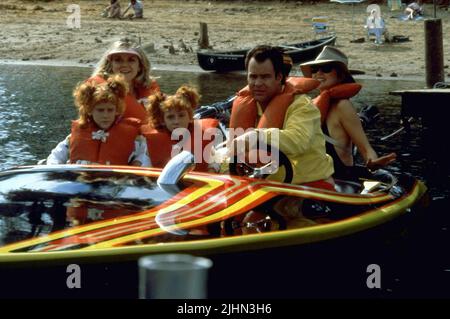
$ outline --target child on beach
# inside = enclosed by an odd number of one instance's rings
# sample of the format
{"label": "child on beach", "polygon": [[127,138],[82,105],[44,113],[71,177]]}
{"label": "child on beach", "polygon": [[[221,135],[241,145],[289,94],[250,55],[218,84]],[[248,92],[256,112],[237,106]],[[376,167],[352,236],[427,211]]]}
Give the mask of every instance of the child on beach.
{"label": "child on beach", "polygon": [[74,91],[75,104],[79,113],[79,119],[72,122],[71,134],[54,148],[47,159],[47,165],[60,164],[92,164],[117,165],[150,166],[146,143],[140,132],[141,123],[138,119],[122,117],[125,108],[124,99],[127,94],[128,87],[123,78],[118,75],[109,78],[106,82],[101,83],[87,82],[78,85]]}
{"label": "child on beach", "polygon": [[[130,0],[130,2],[126,10],[124,11],[123,16],[124,17],[131,19],[136,18],[143,18],[143,4],[138,0]],[[133,8],[134,12],[134,14],[131,13],[126,16],[125,17],[126,12],[131,8]]]}
{"label": "child on beach", "polygon": [[119,0],[110,0],[110,5],[106,7],[102,14],[103,17],[112,18],[116,18],[120,19],[121,17],[121,9],[120,5]]}
{"label": "child on beach", "polygon": [[423,5],[421,5],[421,1],[419,0],[418,1],[414,1],[407,6],[405,10],[405,15],[407,15],[407,19],[409,20],[413,20],[417,17],[415,16],[419,16],[423,15]]}
{"label": "child on beach", "polygon": [[150,116],[150,124],[144,134],[147,140],[148,147],[151,151],[149,154],[153,167],[164,167],[171,157],[183,149],[189,151],[195,155],[196,170],[203,171],[218,170],[214,165],[207,165],[210,158],[211,149],[213,145],[212,141],[218,131],[216,128],[218,124],[218,120],[214,119],[193,120],[193,115],[194,109],[198,108],[200,96],[195,88],[187,86],[181,86],[174,95],[168,96],[158,93],[149,96],[148,109]]}
{"label": "child on beach", "polygon": [[366,20],[366,23],[365,28],[366,28],[368,32],[368,37],[370,33],[371,34],[376,35],[375,44],[382,44],[382,42],[381,37],[384,32],[384,28],[385,28],[384,22],[380,15],[379,11],[376,10],[378,9],[372,9],[369,15]]}
{"label": "child on beach", "polygon": [[111,47],[107,50],[101,59],[98,66],[94,71],[91,78],[87,80],[97,83],[105,82],[110,77],[114,75],[119,74],[123,76],[127,83],[129,88],[129,92],[125,98],[125,107],[124,117],[131,117],[139,119],[144,125],[148,120],[148,114],[143,103],[149,95],[160,91],[159,85],[154,78],[150,76],[150,72],[151,66],[149,61],[144,52],[138,44],[127,38],[124,38],[113,43]]}

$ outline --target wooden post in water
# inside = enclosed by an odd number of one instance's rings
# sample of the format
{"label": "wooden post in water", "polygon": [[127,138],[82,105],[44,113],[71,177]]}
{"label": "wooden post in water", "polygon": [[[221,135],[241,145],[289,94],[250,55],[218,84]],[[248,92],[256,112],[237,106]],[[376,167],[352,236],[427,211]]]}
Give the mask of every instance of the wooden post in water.
{"label": "wooden post in water", "polygon": [[427,87],[432,88],[436,82],[442,82],[445,80],[444,71],[443,45],[442,30],[442,24],[441,19],[428,19],[424,21],[425,35],[425,57],[426,79],[426,83]]}
{"label": "wooden post in water", "polygon": [[210,48],[209,43],[208,32],[206,23],[200,22],[200,37],[198,41],[199,49],[206,49]]}

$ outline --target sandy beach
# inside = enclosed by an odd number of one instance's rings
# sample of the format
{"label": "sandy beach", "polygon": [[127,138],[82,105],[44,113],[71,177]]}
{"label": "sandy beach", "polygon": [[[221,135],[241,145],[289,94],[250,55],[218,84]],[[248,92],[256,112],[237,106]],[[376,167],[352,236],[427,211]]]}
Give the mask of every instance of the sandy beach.
{"label": "sandy beach", "polygon": [[[144,0],[144,20],[113,20],[101,17],[101,12],[110,1],[76,0],[43,1],[31,0],[2,0],[0,6],[1,17],[0,22],[0,60],[56,64],[65,63],[94,65],[112,42],[123,37],[139,38],[153,65],[160,65],[175,69],[186,69],[199,70],[196,57],[198,46],[200,22],[207,22],[210,45],[216,50],[249,48],[258,44],[288,44],[314,39],[310,18],[317,16],[327,16],[337,36],[337,46],[349,56],[350,68],[363,71],[368,76],[397,77],[425,77],[424,21],[402,21],[397,18],[403,11],[390,11],[386,4],[380,4],[383,17],[391,34],[409,37],[410,41],[401,43],[387,43],[377,46],[373,42],[351,43],[353,39],[366,37],[364,26],[368,2],[352,6],[344,4],[325,2],[315,3],[283,0],[263,1],[149,0]],[[444,60],[446,76],[450,76],[450,37],[450,11],[439,8],[436,16],[442,20],[444,40]],[[67,12],[69,4],[80,5],[80,28],[69,28],[67,22],[73,12]],[[432,17],[433,5],[428,3],[425,8],[427,16]],[[129,1],[120,0],[121,5],[124,9]],[[168,52],[171,45],[176,49],[174,53]]]}

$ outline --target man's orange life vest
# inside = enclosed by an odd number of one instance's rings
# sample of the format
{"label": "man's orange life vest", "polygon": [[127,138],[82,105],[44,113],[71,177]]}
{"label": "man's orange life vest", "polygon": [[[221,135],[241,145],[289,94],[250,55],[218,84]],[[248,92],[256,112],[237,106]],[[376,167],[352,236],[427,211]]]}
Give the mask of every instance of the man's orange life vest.
{"label": "man's orange life vest", "polygon": [[[132,93],[128,93],[125,97],[125,104],[126,106],[125,111],[122,117],[127,118],[136,118],[140,120],[144,124],[148,122],[148,114],[144,106],[145,105],[137,100],[141,99],[146,98],[150,95],[160,91],[160,87],[156,81],[152,81],[151,86],[149,87],[141,87],[136,90],[136,97]],[[107,81],[99,76],[94,76],[87,80],[90,81],[94,81],[99,84]]]}
{"label": "man's orange life vest", "polygon": [[[283,126],[285,114],[288,108],[292,103],[294,101],[295,95],[304,94],[318,87],[320,82],[314,79],[299,77],[289,77],[286,82],[282,93],[274,97],[266,108],[257,125],[257,128],[282,128]],[[257,116],[257,106],[248,86],[238,92],[237,97],[233,103],[230,124],[230,128],[242,128],[245,130],[249,128],[255,127]]]}
{"label": "man's orange life vest", "polygon": [[141,122],[137,119],[127,118],[121,120],[113,125],[107,132],[100,129],[93,123],[89,123],[86,128],[80,128],[78,121],[73,121],[70,140],[70,163],[76,163],[78,160],[87,161],[94,163],[110,165],[128,165],[128,159],[135,147],[135,141],[140,132]]}
{"label": "man's orange life vest", "polygon": [[[207,129],[216,129],[218,125],[218,119],[202,119],[200,120],[195,120],[188,128],[190,135],[189,146],[186,140],[184,140],[185,143],[181,145],[183,149],[189,151],[194,154],[196,163],[195,170],[204,172],[208,172],[208,163],[205,161],[209,158],[204,158],[203,154],[209,155],[213,145],[214,135],[210,134],[209,133],[214,132]],[[152,167],[156,167],[163,168],[171,158],[172,148],[174,145],[180,142],[180,140],[171,140],[171,133],[166,129],[147,129],[143,133],[147,140],[148,149]],[[197,148],[195,141],[198,138],[201,143],[201,152]],[[202,134],[199,138],[194,134]]]}
{"label": "man's orange life vest", "polygon": [[321,115],[321,123],[323,123],[327,117],[328,112],[333,100],[348,99],[354,96],[359,92],[362,87],[360,84],[354,83],[345,83],[343,84],[339,84],[329,89],[323,90],[312,102],[319,108]]}

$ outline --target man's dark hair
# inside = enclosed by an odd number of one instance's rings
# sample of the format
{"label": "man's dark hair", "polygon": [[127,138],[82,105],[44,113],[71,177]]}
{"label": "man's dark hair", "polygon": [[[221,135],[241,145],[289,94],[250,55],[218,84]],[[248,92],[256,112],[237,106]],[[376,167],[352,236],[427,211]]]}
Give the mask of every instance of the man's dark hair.
{"label": "man's dark hair", "polygon": [[245,67],[248,71],[248,65],[251,58],[253,58],[259,63],[261,63],[268,59],[272,62],[273,68],[274,66],[275,76],[281,73],[282,77],[281,84],[285,84],[286,76],[285,68],[283,60],[283,54],[281,50],[275,47],[270,46],[266,45],[259,45],[254,48],[247,53],[245,61]]}

